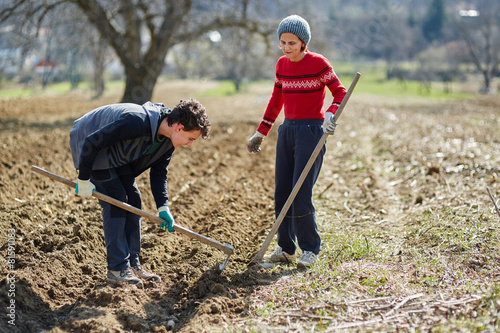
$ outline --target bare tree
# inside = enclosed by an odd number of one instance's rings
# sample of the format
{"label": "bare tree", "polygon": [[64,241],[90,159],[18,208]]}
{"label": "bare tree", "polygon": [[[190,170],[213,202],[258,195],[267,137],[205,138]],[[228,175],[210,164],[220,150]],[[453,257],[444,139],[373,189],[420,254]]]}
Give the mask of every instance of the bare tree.
{"label": "bare tree", "polygon": [[492,92],[491,84],[495,74],[498,70],[500,58],[500,6],[497,2],[479,1],[477,7],[460,9],[454,21],[456,26],[466,45],[470,59],[478,71],[482,74],[484,82],[481,92],[488,93]]}
{"label": "bare tree", "polygon": [[106,59],[109,54],[110,48],[107,43],[98,32],[88,21],[85,17],[81,17],[81,12],[74,11],[74,7],[69,6],[56,8],[50,12],[47,24],[51,31],[55,32],[54,40],[57,40],[57,53],[61,53],[60,57],[66,59],[66,63],[67,71],[66,75],[70,82],[72,88],[76,88],[81,79],[81,73],[87,59],[91,59],[93,66],[93,86],[94,94],[93,98],[98,98],[102,96],[105,87],[104,78],[104,72],[106,65]]}
{"label": "bare tree", "polygon": [[105,88],[104,72],[106,65],[106,53],[108,46],[106,42],[102,39],[100,35],[95,34],[91,34],[87,37],[89,38],[91,54],[92,54],[92,59],[94,66],[93,87],[95,91],[93,98],[95,99],[99,98],[103,95]]}
{"label": "bare tree", "polygon": [[[225,45],[217,48],[216,52],[224,65],[223,72],[223,77],[230,80],[234,85],[236,92],[239,92],[244,79],[248,78],[253,72],[259,72],[263,66],[261,57],[256,54],[259,50],[258,46],[262,46],[262,45],[253,40],[243,29],[234,29],[224,35]],[[264,50],[260,50],[260,54],[264,54]]]}
{"label": "bare tree", "polygon": [[36,2],[29,0],[17,0],[5,6],[0,13],[0,20],[16,15],[31,19],[35,17],[40,24],[47,14],[56,7],[72,5],[81,10],[90,22],[99,32],[102,37],[114,50],[121,62],[125,71],[126,81],[125,90],[121,101],[126,102],[142,103],[150,99],[156,82],[164,67],[166,54],[177,43],[193,40],[208,31],[237,26],[246,28],[254,32],[266,34],[270,32],[260,32],[265,26],[249,20],[246,15],[249,0],[225,1],[193,0],[124,0],[120,1],[102,0],[51,0]]}

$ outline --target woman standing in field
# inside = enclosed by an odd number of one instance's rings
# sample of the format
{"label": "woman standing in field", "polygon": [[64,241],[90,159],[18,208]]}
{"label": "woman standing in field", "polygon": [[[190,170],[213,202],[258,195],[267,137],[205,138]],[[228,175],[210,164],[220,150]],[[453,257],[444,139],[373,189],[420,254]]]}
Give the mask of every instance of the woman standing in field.
{"label": "woman standing in field", "polygon": [[[275,213],[278,217],[293,188],[323,133],[333,134],[336,127],[334,115],[346,94],[346,90],[327,59],[320,54],[309,51],[307,47],[311,38],[309,23],[299,15],[292,15],[282,19],[277,31],[281,49],[284,55],[277,62],[274,89],[262,120],[255,133],[248,141],[248,152],[259,152],[261,143],[271,129],[284,105],[285,121],[279,126],[276,150],[275,181]],[[303,251],[296,267],[308,267],[315,263],[321,247],[321,239],[318,232],[314,206],[312,200],[312,190],[321,169],[326,146],[323,147],[281,224],[277,232],[278,248],[271,254],[263,257],[270,262],[293,262],[297,259],[295,253],[298,246]],[[333,102],[325,112],[323,108],[327,87],[333,95]]]}

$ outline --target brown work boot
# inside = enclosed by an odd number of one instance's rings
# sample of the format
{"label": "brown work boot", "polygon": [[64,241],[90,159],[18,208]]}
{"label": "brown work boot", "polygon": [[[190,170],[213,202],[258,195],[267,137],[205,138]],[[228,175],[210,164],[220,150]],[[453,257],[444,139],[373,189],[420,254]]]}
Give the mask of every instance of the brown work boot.
{"label": "brown work boot", "polygon": [[160,282],[161,282],[161,278],[160,276],[153,273],[147,271],[143,269],[144,268],[140,265],[133,267],[133,269],[134,273],[139,277],[145,280],[145,281]]}
{"label": "brown work boot", "polygon": [[142,288],[143,286],[143,282],[134,274],[134,270],[130,267],[127,267],[129,268],[119,271],[108,270],[107,274],[107,278],[108,282],[115,283],[124,283],[133,284],[137,286],[138,288]]}

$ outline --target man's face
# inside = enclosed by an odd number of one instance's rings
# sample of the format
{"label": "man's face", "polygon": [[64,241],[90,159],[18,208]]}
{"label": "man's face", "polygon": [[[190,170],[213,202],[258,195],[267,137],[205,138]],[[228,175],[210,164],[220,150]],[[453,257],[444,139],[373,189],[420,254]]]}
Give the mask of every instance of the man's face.
{"label": "man's face", "polygon": [[170,139],[174,147],[177,148],[184,145],[185,146],[191,147],[196,139],[198,139],[201,135],[201,130],[184,131],[184,127],[182,125],[178,124],[177,125],[175,129],[175,130],[172,134]]}

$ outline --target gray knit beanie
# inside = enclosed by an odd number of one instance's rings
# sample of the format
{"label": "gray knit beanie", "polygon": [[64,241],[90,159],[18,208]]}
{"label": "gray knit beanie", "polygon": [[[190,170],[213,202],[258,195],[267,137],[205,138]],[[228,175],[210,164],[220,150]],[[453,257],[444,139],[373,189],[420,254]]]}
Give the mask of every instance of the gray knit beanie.
{"label": "gray knit beanie", "polygon": [[311,34],[309,25],[307,21],[301,17],[297,15],[290,15],[282,20],[279,25],[277,32],[278,32],[278,38],[281,39],[281,34],[286,32],[294,34],[300,38],[304,42],[307,47],[311,38]]}

